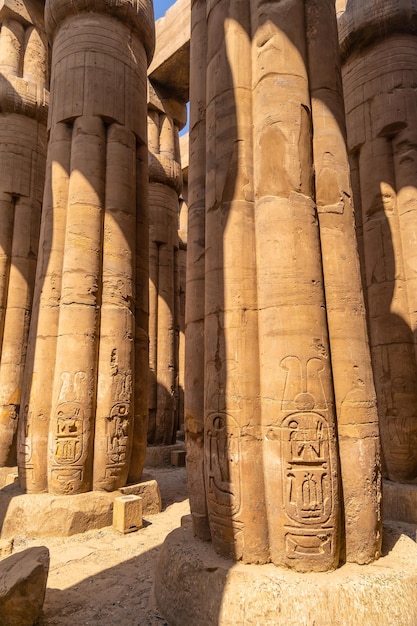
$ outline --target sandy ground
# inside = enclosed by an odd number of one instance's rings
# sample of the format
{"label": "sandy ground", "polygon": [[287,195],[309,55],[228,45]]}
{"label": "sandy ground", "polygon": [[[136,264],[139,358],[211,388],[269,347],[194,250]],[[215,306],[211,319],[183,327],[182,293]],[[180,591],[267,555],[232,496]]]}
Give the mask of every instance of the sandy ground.
{"label": "sandy ground", "polygon": [[181,517],[189,513],[189,505],[187,497],[185,468],[152,468],[151,474],[159,482],[164,510],[158,515],[146,516],[144,528],[134,533],[122,535],[110,527],[66,538],[56,538],[37,540],[29,540],[17,537],[14,543],[14,551],[37,545],[45,545],[50,549],[51,562],[43,614],[38,626],[88,626],[93,624],[127,626],[168,626],[167,622],[159,613],[154,602],[152,590],[154,572],[160,546],[169,532],[180,526]]}

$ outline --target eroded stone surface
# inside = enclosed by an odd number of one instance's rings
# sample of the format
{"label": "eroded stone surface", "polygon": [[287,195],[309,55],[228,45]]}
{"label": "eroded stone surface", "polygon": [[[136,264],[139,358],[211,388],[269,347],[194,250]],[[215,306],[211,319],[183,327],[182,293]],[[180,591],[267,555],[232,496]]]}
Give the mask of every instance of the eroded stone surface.
{"label": "eroded stone surface", "polygon": [[167,446],[148,446],[146,453],[145,465],[148,467],[162,467],[170,465],[172,453],[176,451],[182,451],[185,447],[183,442],[177,443]]}
{"label": "eroded stone surface", "polygon": [[417,485],[394,482],[387,480],[383,480],[383,496],[384,518],[390,520],[396,520],[411,524],[417,524]]}
{"label": "eroded stone surface", "polygon": [[165,15],[156,22],[156,41],[155,54],[149,69],[149,78],[165,86],[172,94],[180,97],[184,103],[188,100],[190,73],[190,14],[191,4],[190,0],[177,0],[168,10]]}
{"label": "eroded stone surface", "polygon": [[335,572],[324,574],[301,574],[270,565],[251,565],[237,564],[217,556],[208,542],[193,541],[192,530],[184,528],[173,531],[165,541],[160,554],[155,584],[155,591],[159,608],[170,626],[181,626],[186,623],[195,626],[255,626],[262,623],[268,626],[375,626],[394,624],[401,626],[415,626],[417,610],[415,591],[417,579],[415,568],[417,553],[415,541],[388,526],[384,535],[383,557],[376,563],[364,566],[345,564]]}
{"label": "eroded stone surface", "polygon": [[[175,108],[159,98],[150,97],[148,107],[149,187],[149,309],[150,316],[149,333],[149,407],[148,444],[153,446],[174,444],[179,423],[178,391],[179,319],[180,312],[179,255],[179,196],[182,186],[181,166],[178,134],[181,122],[178,117],[173,117],[169,113],[174,114]],[[157,95],[154,89],[150,89],[150,96]]]}
{"label": "eroded stone surface", "polygon": [[192,5],[191,56],[191,105],[189,195],[186,415],[190,499],[196,536],[207,539],[209,525],[214,546],[220,554],[249,563],[273,563],[302,571],[321,571],[337,568],[344,540],[348,560],[364,564],[378,557],[381,542],[379,443],[376,403],[368,344],[346,150],[335,8],[334,2],[298,1],[256,5],[221,1],[206,4],[197,0]]}
{"label": "eroded stone surface", "polygon": [[415,87],[417,68],[417,41],[416,37],[417,9],[415,2],[350,0],[339,19],[340,41],[344,59],[343,73],[349,150],[351,159],[360,248],[363,265],[363,280],[366,296],[374,378],[378,400],[381,437],[387,475],[392,481],[413,482],[417,481],[417,394],[416,327],[417,246],[415,239],[417,224],[417,199],[416,182],[417,166],[416,143],[417,105]]}
{"label": "eroded stone surface", "polygon": [[161,512],[162,506],[161,496],[157,480],[147,477],[148,479],[113,492],[93,491],[86,494],[67,495],[39,494],[24,494],[17,484],[8,486],[0,491],[0,504],[1,538],[13,538],[17,536],[38,537],[69,536],[95,529],[111,526],[113,517],[113,505],[114,499],[123,495],[136,495],[142,497],[142,511],[144,515],[153,515]]}
{"label": "eroded stone surface", "polygon": [[44,181],[47,140],[46,122],[49,102],[48,49],[43,19],[42,4],[35,0],[20,2],[7,0],[0,3],[0,236],[0,467],[16,465],[16,433],[22,393],[23,373],[25,363],[34,284]]}
{"label": "eroded stone surface", "polygon": [[49,566],[49,550],[45,547],[34,547],[12,555],[0,562],[0,623],[4,626],[34,626],[41,614],[45,595]]}
{"label": "eroded stone surface", "polygon": [[52,46],[51,109],[49,120],[50,134],[39,259],[34,300],[36,315],[31,327],[18,448],[18,462],[21,485],[29,492],[48,492],[68,495],[96,489],[114,490],[130,481],[139,481],[143,466],[146,446],[148,342],[148,205],[147,190],[148,180],[146,112],[147,94],[146,69],[153,52],[154,34],[152,1],[133,3],[126,1],[86,2],[55,0],[45,4],[46,29]]}

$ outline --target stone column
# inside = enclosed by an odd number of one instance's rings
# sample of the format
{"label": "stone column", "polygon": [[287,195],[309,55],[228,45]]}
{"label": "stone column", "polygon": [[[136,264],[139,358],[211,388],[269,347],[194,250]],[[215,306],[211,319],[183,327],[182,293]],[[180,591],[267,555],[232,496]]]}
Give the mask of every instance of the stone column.
{"label": "stone column", "polygon": [[44,30],[42,1],[28,0],[18,3],[7,0],[0,4],[0,360],[0,466],[16,464],[16,434],[18,417],[21,400],[23,371],[25,362],[37,256],[42,198],[45,175],[47,132],[46,126],[49,100],[48,79],[47,39]]}
{"label": "stone column", "polygon": [[189,190],[186,288],[185,331],[185,369],[184,373],[185,387],[184,405],[185,413],[186,457],[188,488],[194,532],[199,539],[206,540],[210,538],[207,509],[206,490],[204,474],[204,351],[205,255],[205,198],[206,176],[206,83],[207,39],[206,0],[191,0],[190,83],[190,129],[189,152],[190,157],[188,186]]}
{"label": "stone column", "polygon": [[[366,564],[379,556],[381,537],[378,430],[375,396],[368,345],[345,143],[335,8],[334,1],[249,2],[219,0],[206,4],[192,3],[193,27],[191,45],[200,46],[195,68],[206,67],[206,81],[200,80],[200,103],[194,94],[190,144],[189,269],[194,255],[193,238],[198,231],[200,250],[205,237],[204,326],[199,315],[202,299],[189,292],[187,339],[198,340],[196,320],[204,334],[204,358],[195,351],[188,365],[199,385],[204,384],[204,414],[190,415],[189,406],[196,398],[191,376],[186,380],[189,471],[194,475],[203,467],[207,513],[205,519],[201,485],[191,483],[190,498],[196,536],[203,537],[197,522],[208,518],[214,547],[219,554],[249,563],[270,562],[300,571],[324,571],[337,567],[345,544],[347,560]],[[198,145],[205,156],[205,210],[195,211],[191,196],[194,183],[201,193],[201,181],[191,181],[193,168],[202,168],[203,158],[193,165],[193,145]],[[204,30],[208,41],[204,52]]]}
{"label": "stone column", "polygon": [[119,0],[93,2],[62,0],[47,1],[45,8],[46,27],[52,47],[51,107],[49,121],[50,137],[36,291],[35,295],[36,313],[32,320],[29,343],[29,358],[25,374],[25,392],[18,454],[20,481],[27,492],[47,491],[59,494],[73,494],[95,489],[113,490],[140,477],[146,446],[147,392],[148,237],[147,190],[148,183],[146,110],[147,94],[146,70],[153,51],[154,29],[152,3],[147,0],[138,4]]}
{"label": "stone column", "polygon": [[185,413],[184,400],[185,378],[185,316],[186,294],[186,277],[187,255],[188,211],[188,167],[189,135],[187,134],[180,137],[180,146],[183,184],[180,198],[179,219],[179,255],[178,259],[179,283],[179,331],[178,384],[178,403],[179,429],[184,432],[184,417]]}
{"label": "stone column", "polygon": [[[178,417],[177,413],[178,377],[178,346],[179,330],[178,307],[179,290],[178,279],[178,252],[179,196],[182,185],[181,167],[179,147],[179,128],[180,120],[174,118],[168,101],[164,103],[158,96],[154,89],[150,86],[148,119],[149,151],[149,212],[150,226],[149,231],[150,265],[149,300],[150,312],[149,343],[150,347],[149,376],[149,408],[148,445],[169,445],[175,443]],[[185,106],[178,105],[179,112],[185,112]]]}
{"label": "stone column", "polygon": [[358,173],[355,202],[360,211],[358,221],[362,234],[361,258],[363,262],[372,358],[379,410],[381,438],[387,475],[392,481],[417,482],[417,364],[416,357],[417,335],[417,304],[416,297],[417,247],[415,239],[417,213],[416,170],[416,121],[417,101],[414,87],[417,74],[417,40],[415,34],[416,7],[410,2],[377,2],[350,0],[339,20],[340,43],[344,61],[343,72],[349,149],[351,160]]}

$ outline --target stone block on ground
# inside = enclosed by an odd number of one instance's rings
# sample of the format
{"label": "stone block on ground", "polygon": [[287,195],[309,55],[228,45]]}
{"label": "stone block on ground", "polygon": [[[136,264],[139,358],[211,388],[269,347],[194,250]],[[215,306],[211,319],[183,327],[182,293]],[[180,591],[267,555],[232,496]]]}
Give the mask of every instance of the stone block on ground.
{"label": "stone block on ground", "polygon": [[132,495],[124,495],[116,498],[114,502],[113,517],[113,528],[124,534],[125,534],[139,530],[142,526],[142,498],[139,496],[131,494]]}
{"label": "stone block on ground", "polygon": [[145,467],[165,467],[171,465],[171,458],[172,452],[183,450],[185,450],[185,446],[184,442],[178,443],[166,446],[148,446],[146,452]]}
{"label": "stone block on ground", "polygon": [[0,562],[0,620],[1,626],[33,626],[40,617],[45,597],[46,586],[49,568],[49,550],[45,547],[34,547],[15,554]]}
{"label": "stone block on ground", "polygon": [[142,511],[143,515],[151,515],[160,513],[162,509],[162,501],[159,487],[157,481],[152,479],[124,487],[118,491],[123,495],[139,495],[142,499]]}
{"label": "stone block on ground", "polygon": [[383,503],[384,519],[413,524],[417,524],[417,485],[413,484],[403,484],[394,482],[387,480],[383,480]]}
{"label": "stone block on ground", "polygon": [[18,534],[29,537],[68,536],[111,525],[112,519],[113,500],[120,492],[93,492],[69,496],[59,496],[48,494],[22,494],[17,485],[13,484],[4,489],[0,493],[0,517],[3,521],[1,532],[2,538],[14,537]]}
{"label": "stone block on ground", "polygon": [[115,492],[98,491],[68,496],[63,496],[48,494],[24,494],[16,482],[0,490],[0,519],[2,520],[1,539],[14,538],[17,534],[28,537],[68,536],[112,525],[114,500],[121,495],[137,495],[142,497],[142,515],[148,515],[160,513],[162,509],[162,502],[159,487],[157,481],[153,479],[127,486]]}
{"label": "stone block on ground", "polygon": [[178,467],[184,467],[186,462],[186,457],[185,450],[176,450],[171,452],[171,465]]}

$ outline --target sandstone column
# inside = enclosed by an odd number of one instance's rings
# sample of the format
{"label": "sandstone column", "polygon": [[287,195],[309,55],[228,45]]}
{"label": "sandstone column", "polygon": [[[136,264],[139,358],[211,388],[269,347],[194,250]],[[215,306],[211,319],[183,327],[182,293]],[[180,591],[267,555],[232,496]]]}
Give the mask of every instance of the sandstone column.
{"label": "sandstone column", "polygon": [[37,281],[35,297],[36,313],[32,319],[18,459],[21,484],[29,492],[46,491],[63,494],[84,492],[93,488],[111,490],[140,477],[146,444],[147,380],[147,301],[148,261],[146,85],[146,69],[152,54],[154,32],[152,3],[148,1],[133,5],[127,1],[72,2],[68,0],[46,1],[45,12],[46,27],[52,47],[51,108],[49,120],[50,134]]}
{"label": "sandstone column", "polygon": [[189,188],[185,325],[185,395],[184,399],[188,489],[194,530],[196,536],[203,540],[209,539],[210,535],[207,512],[206,490],[204,475],[204,350],[205,254],[205,197],[206,175],[206,76],[207,43],[206,0],[192,0],[191,10],[190,77],[190,131],[189,150],[190,158],[188,183]]}
{"label": "sandstone column", "polygon": [[[301,571],[323,571],[337,567],[345,543],[347,560],[365,564],[378,557],[380,549],[380,499],[377,415],[368,344],[344,136],[344,120],[338,67],[336,13],[332,0],[277,2],[218,0],[207,4],[196,1],[192,6],[193,26],[191,43],[194,71],[206,66],[206,81],[200,80],[190,103],[194,112],[190,140],[189,270],[196,259],[205,256],[204,297],[204,323],[201,314],[203,272],[188,275],[187,335],[188,369],[186,392],[186,417],[190,497],[196,535],[203,539],[204,520],[208,519],[216,552],[249,563],[271,562]],[[204,212],[190,196],[197,189],[202,194],[202,177],[205,181]],[[194,476],[203,467],[207,513],[204,508],[202,487]],[[189,354],[204,331],[204,357],[194,348],[192,363]],[[204,158],[193,163],[194,145],[205,155],[205,176],[201,170]],[[204,408],[198,398],[192,376],[204,390]]]}
{"label": "sandstone column", "polygon": [[188,178],[189,156],[189,134],[187,133],[180,138],[180,146],[182,173],[183,182],[182,191],[180,198],[179,217],[179,253],[178,261],[179,283],[179,345],[178,368],[178,403],[179,429],[184,432],[184,417],[185,413],[184,402],[185,376],[185,316],[186,294],[186,283],[187,275],[186,271],[187,261],[188,219]]}
{"label": "sandstone column", "polygon": [[415,35],[416,8],[412,2],[377,2],[350,0],[339,19],[340,43],[344,61],[343,74],[350,158],[357,173],[355,204],[360,211],[358,221],[362,236],[361,256],[363,261],[373,367],[379,409],[381,437],[386,469],[389,479],[401,482],[415,482],[417,478],[417,413],[416,310],[417,247],[415,242],[417,197],[416,188],[416,97],[414,87],[417,69],[417,41]]}
{"label": "sandstone column", "polygon": [[45,169],[47,134],[46,125],[49,99],[47,45],[43,19],[43,3],[36,0],[29,0],[19,3],[7,1],[1,3],[0,14],[0,465],[16,465],[16,443],[15,439],[22,389],[22,379],[26,355],[29,324],[33,294]]}
{"label": "sandstone column", "polygon": [[[149,301],[150,313],[149,342],[150,346],[149,383],[149,410],[148,443],[152,445],[168,445],[175,443],[177,426],[178,366],[178,339],[179,331],[178,308],[179,289],[178,278],[178,252],[179,196],[182,184],[179,144],[179,120],[173,117],[168,103],[164,106],[154,89],[150,86],[148,121],[149,151],[149,210],[150,228],[149,232],[150,264]],[[184,105],[179,110],[186,110]]]}
{"label": "sandstone column", "polygon": [[313,126],[314,130],[313,150],[316,190],[316,201],[319,221],[328,325],[329,329],[344,499],[344,516],[347,558],[363,564],[375,559],[375,547],[381,543],[379,511],[380,485],[380,458],[376,398],[374,389],[358,255],[347,149],[339,54],[336,46],[327,46],[329,35],[332,41],[337,40],[337,29],[332,2],[317,3],[313,0],[307,0],[306,7],[307,46],[308,53]]}

